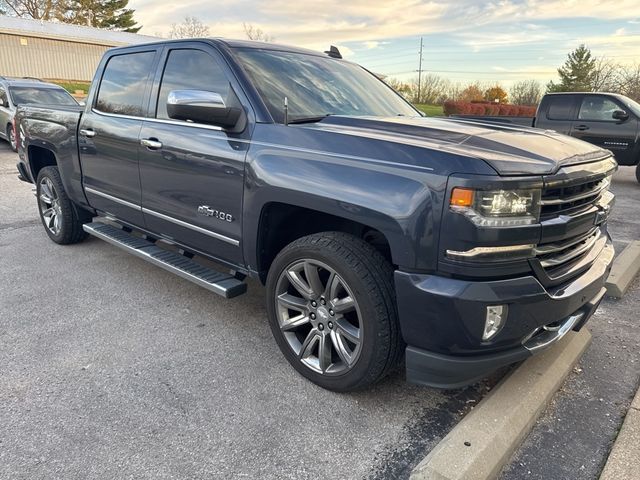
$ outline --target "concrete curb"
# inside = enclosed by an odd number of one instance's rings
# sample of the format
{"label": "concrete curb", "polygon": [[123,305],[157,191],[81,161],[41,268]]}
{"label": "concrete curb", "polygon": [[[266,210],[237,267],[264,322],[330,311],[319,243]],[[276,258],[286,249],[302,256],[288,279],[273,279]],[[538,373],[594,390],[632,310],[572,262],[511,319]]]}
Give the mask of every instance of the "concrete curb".
{"label": "concrete curb", "polygon": [[637,274],[640,270],[640,241],[631,241],[614,261],[610,274],[605,284],[608,295],[619,298],[622,297]]}
{"label": "concrete curb", "polygon": [[572,332],[551,348],[527,360],[509,375],[473,410],[438,444],[412,472],[411,480],[482,480],[495,478],[524,438],[591,341],[591,334],[585,329],[577,333]]}
{"label": "concrete curb", "polygon": [[599,480],[637,480],[640,475],[640,388],[636,394],[627,414],[623,424],[608,458]]}

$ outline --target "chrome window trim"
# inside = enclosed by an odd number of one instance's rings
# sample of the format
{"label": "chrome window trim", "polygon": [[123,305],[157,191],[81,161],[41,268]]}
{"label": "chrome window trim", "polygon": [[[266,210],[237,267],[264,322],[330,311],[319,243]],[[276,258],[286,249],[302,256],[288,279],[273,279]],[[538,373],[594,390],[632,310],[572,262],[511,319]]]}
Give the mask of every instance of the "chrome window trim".
{"label": "chrome window trim", "polygon": [[223,128],[217,126],[176,120],[166,119],[162,119],[147,117],[142,117],[111,113],[100,111],[92,107],[92,112],[98,115],[115,118],[120,118],[155,123],[167,124],[185,126],[216,131],[223,131]]}
{"label": "chrome window trim", "polygon": [[152,215],[180,226],[191,229],[200,233],[207,235],[235,246],[239,246],[240,241],[209,230],[200,227],[152,210],[143,207],[142,212],[146,214]]}
{"label": "chrome window trim", "polygon": [[140,206],[94,189],[90,187],[85,187],[85,191],[112,201],[129,207],[146,214],[152,215],[180,226],[191,229],[200,233],[207,235],[238,247],[240,244],[239,240],[233,239],[218,233],[200,227],[152,210]]}
{"label": "chrome window trim", "polygon": [[120,204],[134,209],[138,211],[142,211],[142,207],[139,205],[113,196],[92,188],[85,186],[85,192],[93,194],[104,198]]}

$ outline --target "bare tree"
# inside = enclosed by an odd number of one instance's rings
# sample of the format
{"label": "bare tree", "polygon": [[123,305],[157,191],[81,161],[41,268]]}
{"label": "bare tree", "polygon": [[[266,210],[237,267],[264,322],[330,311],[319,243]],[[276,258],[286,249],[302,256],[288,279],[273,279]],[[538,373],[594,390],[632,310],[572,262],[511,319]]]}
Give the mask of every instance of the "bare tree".
{"label": "bare tree", "polygon": [[182,38],[197,38],[209,36],[210,32],[209,26],[205,25],[196,17],[187,16],[181,24],[172,24],[169,34],[169,38],[175,39]]}
{"label": "bare tree", "polygon": [[413,93],[412,90],[412,85],[395,78],[387,77],[382,79],[383,81],[398,93],[411,102]]}
{"label": "bare tree", "polygon": [[275,41],[275,37],[272,36],[266,33],[261,29],[251,24],[243,23],[243,28],[246,35],[248,39],[253,40],[265,42],[271,42]]}
{"label": "bare tree", "polygon": [[610,92],[615,91],[619,80],[617,78],[620,70],[620,66],[603,57],[598,57],[596,60],[592,75],[591,87],[591,91],[605,91]]}
{"label": "bare tree", "polygon": [[617,82],[617,87],[615,91],[629,97],[638,102],[640,102],[640,63],[633,65],[620,67]]}
{"label": "bare tree", "polygon": [[20,17],[44,20],[50,20],[54,19],[59,9],[59,0],[0,0],[0,11],[6,11],[7,14]]}
{"label": "bare tree", "polygon": [[518,105],[526,105],[530,106],[537,105],[540,101],[542,94],[542,87],[539,81],[532,80],[524,80],[514,83],[509,92],[509,96],[511,103]]}
{"label": "bare tree", "polygon": [[440,76],[433,74],[426,74],[421,77],[420,87],[420,91],[418,91],[418,83],[417,78],[410,83],[412,92],[411,99],[414,103],[421,104],[435,104],[443,102],[446,98],[446,93],[450,83],[448,80]]}

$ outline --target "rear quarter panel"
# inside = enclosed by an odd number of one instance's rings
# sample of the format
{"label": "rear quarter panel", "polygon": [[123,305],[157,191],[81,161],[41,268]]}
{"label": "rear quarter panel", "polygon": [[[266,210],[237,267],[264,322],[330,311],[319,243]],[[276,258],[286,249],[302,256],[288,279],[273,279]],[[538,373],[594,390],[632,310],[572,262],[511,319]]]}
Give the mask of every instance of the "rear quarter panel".
{"label": "rear quarter panel", "polygon": [[50,151],[55,156],[65,190],[71,199],[81,204],[88,205],[83,192],[81,180],[82,176],[81,167],[78,153],[77,130],[82,107],[52,107],[28,105],[18,107],[16,124],[20,137],[21,156],[35,182],[37,175],[35,161],[31,158],[35,149],[42,148]]}

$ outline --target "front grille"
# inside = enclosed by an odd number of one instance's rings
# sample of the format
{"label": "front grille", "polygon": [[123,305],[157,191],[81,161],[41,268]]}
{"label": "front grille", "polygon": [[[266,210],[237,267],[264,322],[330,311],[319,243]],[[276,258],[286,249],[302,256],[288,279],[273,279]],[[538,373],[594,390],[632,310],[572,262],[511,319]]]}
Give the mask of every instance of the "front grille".
{"label": "front grille", "polygon": [[604,178],[574,185],[544,189],[543,196],[541,202],[541,221],[563,215],[574,216],[584,212],[596,204],[603,192],[607,191],[610,185],[611,176],[608,176]]}
{"label": "front grille", "polygon": [[[609,169],[605,163],[602,168],[581,179],[566,180],[550,177],[545,181],[547,187],[542,191],[540,220],[544,223],[548,221],[563,216],[568,225],[573,224],[574,217],[577,225],[584,224],[583,216],[592,215],[595,220],[602,211],[606,213],[612,203],[613,195],[608,190],[610,186],[614,167]],[[582,228],[579,232],[561,239],[554,238],[553,242],[539,244],[535,249],[536,261],[548,279],[561,281],[570,278],[588,263],[584,259],[592,253],[596,254],[593,248],[602,249],[606,241],[606,231],[600,225],[601,221],[594,220],[589,231]]]}
{"label": "front grille", "polygon": [[536,257],[542,267],[551,278],[556,277],[581,260],[589,253],[602,237],[604,234],[600,227],[596,227],[585,234],[563,241],[539,245],[535,250]]}

